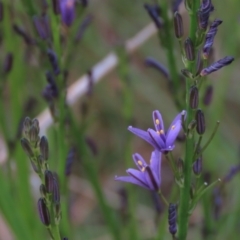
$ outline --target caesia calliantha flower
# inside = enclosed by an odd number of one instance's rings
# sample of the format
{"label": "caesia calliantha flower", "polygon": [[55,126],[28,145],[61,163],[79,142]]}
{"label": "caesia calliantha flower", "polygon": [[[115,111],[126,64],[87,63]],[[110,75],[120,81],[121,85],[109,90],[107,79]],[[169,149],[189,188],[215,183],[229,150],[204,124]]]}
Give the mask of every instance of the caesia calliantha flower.
{"label": "caesia calliantha flower", "polygon": [[121,177],[116,176],[114,180],[128,182],[133,184],[138,185],[147,189],[155,191],[159,191],[160,190],[161,180],[161,153],[156,150],[152,152],[152,153],[149,166],[139,153],[133,154],[133,159],[135,163],[139,170],[129,168],[126,172],[127,172],[129,176],[119,176]]}
{"label": "caesia calliantha flower", "polygon": [[67,25],[69,28],[73,22],[75,18],[75,0],[60,0],[60,10],[63,23]]}
{"label": "caesia calliantha flower", "polygon": [[153,115],[153,120],[155,127],[156,130],[150,129],[146,131],[135,128],[131,126],[128,127],[128,130],[143,139],[149,143],[156,149],[162,152],[165,152],[172,151],[175,146],[174,143],[182,127],[182,119],[185,118],[186,112],[187,111],[183,111],[177,115],[171,124],[167,132],[165,132],[162,117],[159,111],[155,110],[152,115]]}

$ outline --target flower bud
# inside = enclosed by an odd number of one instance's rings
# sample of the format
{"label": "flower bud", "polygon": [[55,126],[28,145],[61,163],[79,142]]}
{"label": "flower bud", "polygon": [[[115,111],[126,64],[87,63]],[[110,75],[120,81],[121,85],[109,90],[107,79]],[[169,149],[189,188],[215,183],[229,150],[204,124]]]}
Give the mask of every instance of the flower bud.
{"label": "flower bud", "polygon": [[37,119],[33,119],[32,122],[32,126],[34,126],[37,130],[38,135],[40,130],[39,124],[39,121]]}
{"label": "flower bud", "polygon": [[199,157],[193,164],[193,171],[195,175],[200,175],[202,172],[202,157]]}
{"label": "flower bud", "polygon": [[31,119],[28,117],[26,117],[23,123],[23,130],[26,135],[29,131],[31,127],[32,123]]}
{"label": "flower bud", "polygon": [[175,235],[177,231],[177,209],[175,204],[170,203],[169,205],[168,214],[169,232],[173,235]]}
{"label": "flower bud", "polygon": [[21,145],[24,151],[27,155],[27,156],[31,158],[32,157],[34,157],[34,154],[30,143],[26,138],[22,138],[21,141]]}
{"label": "flower bud", "polygon": [[160,29],[161,28],[163,24],[159,16],[160,12],[160,9],[158,5],[156,5],[144,4],[144,6],[148,13],[150,17],[151,17],[155,24],[158,29]]}
{"label": "flower bud", "polygon": [[36,127],[32,126],[31,127],[29,131],[29,141],[34,143],[38,141],[39,139],[38,133],[38,129]]}
{"label": "flower bud", "polygon": [[212,100],[213,94],[213,87],[214,86],[210,85],[206,88],[205,93],[203,98],[203,102],[205,106],[209,106]]}
{"label": "flower bud", "polygon": [[181,15],[177,12],[175,12],[174,17],[174,27],[176,39],[177,38],[179,39],[183,37],[183,23]]}
{"label": "flower bud", "polygon": [[45,226],[49,226],[50,224],[50,216],[48,208],[47,208],[45,200],[42,198],[41,197],[38,201],[38,209],[40,218],[42,222]]}
{"label": "flower bud", "polygon": [[199,97],[198,88],[196,86],[192,86],[190,90],[190,101],[189,99],[190,103],[190,107],[193,109],[196,109],[198,107]]}
{"label": "flower bud", "polygon": [[49,152],[48,140],[47,139],[45,136],[42,136],[40,140],[40,151],[42,156],[44,160],[48,160]]}
{"label": "flower bud", "polygon": [[47,193],[51,193],[53,192],[54,184],[54,176],[52,172],[48,170],[46,170],[44,174],[45,179],[45,183],[46,191]]}
{"label": "flower bud", "polygon": [[187,60],[192,61],[194,61],[195,57],[195,51],[193,43],[191,39],[189,38],[187,38],[184,44],[185,50],[185,52]]}
{"label": "flower bud", "polygon": [[196,118],[196,122],[197,124],[196,129],[199,135],[200,135],[204,134],[205,130],[205,119],[204,114],[201,109],[198,109],[196,113],[195,120]]}
{"label": "flower bud", "polygon": [[58,177],[56,173],[54,173],[53,189],[53,202],[56,203],[60,203],[60,192],[59,188]]}

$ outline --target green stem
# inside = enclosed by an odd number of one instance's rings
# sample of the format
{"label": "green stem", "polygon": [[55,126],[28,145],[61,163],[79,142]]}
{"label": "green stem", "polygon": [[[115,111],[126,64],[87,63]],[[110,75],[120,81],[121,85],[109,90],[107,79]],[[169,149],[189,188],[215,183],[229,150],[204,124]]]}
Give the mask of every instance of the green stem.
{"label": "green stem", "polygon": [[[179,101],[178,95],[179,83],[179,75],[177,69],[176,60],[174,54],[174,47],[173,36],[171,33],[172,26],[168,14],[168,2],[166,1],[161,2],[162,12],[162,17],[164,21],[164,27],[165,41],[164,41],[167,52],[167,58],[170,75],[170,78],[172,82],[173,86],[173,94],[175,102],[176,106],[181,109],[181,105]],[[159,35],[160,37],[160,33],[159,31]]]}
{"label": "green stem", "polygon": [[[191,177],[192,169],[192,161],[194,153],[194,138],[188,138],[187,136],[186,142],[186,146],[184,166],[184,185],[180,193],[179,216],[179,225],[178,240],[185,240],[187,236],[188,226],[189,209],[190,197]],[[192,10],[190,13],[190,37],[195,45],[196,40],[197,20],[197,12],[200,2],[197,0],[192,0]],[[189,103],[190,91],[189,91],[192,83],[192,79],[187,79],[186,84],[186,105],[187,113],[186,126],[190,123],[193,118],[193,111],[191,108]],[[195,67],[195,61],[188,61],[187,68],[191,73],[195,73],[194,65]]]}

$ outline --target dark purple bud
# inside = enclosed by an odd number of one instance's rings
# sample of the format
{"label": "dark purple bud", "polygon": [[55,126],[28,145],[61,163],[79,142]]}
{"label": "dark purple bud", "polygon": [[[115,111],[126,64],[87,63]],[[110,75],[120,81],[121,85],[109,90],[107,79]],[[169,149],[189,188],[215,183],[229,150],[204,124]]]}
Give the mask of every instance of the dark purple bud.
{"label": "dark purple bud", "polygon": [[32,126],[31,127],[29,131],[29,141],[34,143],[38,141],[39,140],[38,131],[36,127]]}
{"label": "dark purple bud", "polygon": [[42,222],[45,226],[49,226],[50,224],[50,216],[48,208],[47,208],[45,200],[42,198],[41,197],[38,201],[38,210],[40,218]]}
{"label": "dark purple bud", "polygon": [[45,14],[44,16],[38,17],[37,16],[33,17],[33,19],[34,25],[39,36],[41,38],[44,40],[45,40],[49,38],[50,38],[51,34],[50,30],[49,21],[48,17]]}
{"label": "dark purple bud", "polygon": [[203,57],[206,59],[208,59],[210,52],[211,49],[214,41],[215,35],[216,35],[218,26],[222,23],[222,21],[217,19],[211,24],[211,25],[206,35],[205,42],[203,46]]}
{"label": "dark purple bud", "polygon": [[183,37],[183,23],[181,15],[177,12],[175,12],[174,17],[174,27],[176,39],[177,38],[179,39]]}
{"label": "dark purple bud", "polygon": [[29,141],[25,138],[22,138],[21,141],[21,145],[24,151],[27,155],[27,156],[31,158],[32,157],[34,157],[34,154],[31,146]]}
{"label": "dark purple bud", "polygon": [[69,27],[73,22],[75,18],[75,0],[61,0],[60,3],[60,9],[62,20],[62,21],[65,25]]}
{"label": "dark purple bud", "polygon": [[228,56],[224,58],[219,60],[208,67],[203,69],[200,74],[201,76],[205,76],[211,74],[211,73],[216,71],[222,68],[223,67],[228,65],[232,63],[234,59],[233,57]]}
{"label": "dark purple bud", "polygon": [[199,175],[202,173],[202,157],[199,157],[193,164],[193,170],[194,174]]}
{"label": "dark purple bud", "polygon": [[213,96],[213,87],[214,86],[210,85],[206,88],[205,93],[203,98],[203,102],[205,106],[209,106],[212,100]]}
{"label": "dark purple bud", "polygon": [[60,69],[59,68],[57,56],[53,50],[49,49],[48,48],[47,53],[48,57],[55,75],[58,75],[60,73]]}
{"label": "dark purple bud", "polygon": [[176,204],[169,203],[171,204],[169,204],[168,213],[168,218],[169,228],[169,232],[173,235],[175,235],[177,231],[177,211]]}
{"label": "dark purple bud", "polygon": [[202,30],[206,30],[208,25],[208,22],[210,14],[214,9],[213,4],[212,6],[211,0],[203,0],[199,10],[198,13],[198,24],[200,29]]}
{"label": "dark purple bud", "polygon": [[168,69],[160,63],[155,59],[151,57],[147,57],[149,58],[146,58],[145,63],[146,65],[154,68],[158,70],[162,75],[168,79],[170,78],[170,75]]}
{"label": "dark purple bud", "polygon": [[70,149],[67,156],[65,170],[65,175],[68,176],[71,174],[72,166],[73,163],[76,157],[76,151],[74,147]]}
{"label": "dark purple bud", "polygon": [[193,78],[193,74],[187,69],[181,69],[181,73],[187,78],[193,79],[191,78]]}
{"label": "dark purple bud", "polygon": [[85,31],[92,21],[93,17],[90,15],[89,15],[85,17],[83,21],[79,27],[76,37],[76,40],[77,42],[81,40],[83,35]]}
{"label": "dark purple bud", "polygon": [[39,122],[36,118],[32,120],[32,126],[36,128],[37,130],[38,135],[40,130],[39,123]]}
{"label": "dark purple bud", "polygon": [[54,173],[54,177],[53,180],[54,178],[53,185],[53,202],[56,203],[60,203],[60,192],[59,188],[58,177],[56,173]]}
{"label": "dark purple bud", "polygon": [[13,27],[14,31],[20,36],[24,39],[25,43],[28,45],[34,44],[35,42],[23,29],[18,26],[14,24]]}
{"label": "dark purple bud", "polygon": [[40,191],[42,198],[46,198],[47,194],[46,188],[44,184],[41,184],[40,187]]}
{"label": "dark purple bud", "polygon": [[4,13],[3,4],[1,0],[0,3],[0,23],[3,19],[4,14],[2,13]]}
{"label": "dark purple bud", "polygon": [[46,170],[44,174],[45,180],[45,185],[47,194],[48,193],[52,193],[53,192],[54,184],[54,180],[55,182],[54,177],[54,176],[52,172],[48,170]]}
{"label": "dark purple bud", "polygon": [[32,120],[28,117],[27,116],[24,120],[23,125],[23,130],[26,135],[28,135],[28,133],[30,129],[32,124]]}
{"label": "dark purple bud", "polygon": [[60,14],[60,1],[62,0],[52,0],[52,6],[54,14],[56,15]]}
{"label": "dark purple bud", "polygon": [[4,60],[3,71],[5,73],[9,73],[11,71],[13,64],[13,55],[12,53],[8,53],[5,58]]}
{"label": "dark purple bud", "polygon": [[228,182],[232,180],[232,179],[236,174],[240,172],[240,165],[236,165],[236,166],[231,167],[228,173],[224,178],[223,180],[224,182]]}
{"label": "dark purple bud", "polygon": [[200,73],[203,67],[203,61],[200,51],[199,51],[197,55],[196,68],[196,75],[197,77]]}
{"label": "dark purple bud", "polygon": [[163,24],[161,18],[159,16],[160,14],[160,10],[159,6],[156,5],[144,4],[144,6],[148,13],[150,17],[151,17],[155,24],[158,29],[160,29],[161,28]]}
{"label": "dark purple bud", "polygon": [[196,86],[192,86],[190,89],[190,98],[189,103],[190,101],[190,106],[192,109],[196,109],[198,106],[199,101],[199,97],[198,88]]}
{"label": "dark purple bud", "polygon": [[48,140],[47,139],[45,136],[42,136],[40,140],[40,151],[42,156],[44,160],[48,160],[49,152]]}
{"label": "dark purple bud", "polygon": [[204,114],[201,109],[199,109],[196,111],[196,115],[195,117],[197,125],[196,128],[198,134],[200,135],[204,134],[205,130],[205,119]]}
{"label": "dark purple bud", "polygon": [[172,4],[172,12],[174,13],[179,10],[179,7],[182,2],[182,0],[174,0]]}
{"label": "dark purple bud", "polygon": [[42,93],[44,98],[48,101],[50,101],[57,98],[59,94],[58,88],[55,81],[53,74],[51,72],[47,72],[46,74],[46,78],[49,84],[46,86]]}
{"label": "dark purple bud", "polygon": [[186,56],[187,60],[192,61],[194,61],[195,57],[195,52],[193,43],[191,39],[189,38],[188,37],[185,41],[184,45],[185,51]]}

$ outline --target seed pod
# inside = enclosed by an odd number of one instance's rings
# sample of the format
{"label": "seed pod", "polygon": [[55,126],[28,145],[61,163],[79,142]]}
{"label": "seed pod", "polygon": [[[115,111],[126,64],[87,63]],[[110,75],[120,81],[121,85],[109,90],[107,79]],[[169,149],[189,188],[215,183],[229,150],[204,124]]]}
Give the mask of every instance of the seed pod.
{"label": "seed pod", "polygon": [[202,157],[199,157],[193,164],[193,171],[195,175],[200,175],[202,172]]}
{"label": "seed pod", "polygon": [[191,39],[189,38],[187,38],[184,44],[186,57],[189,61],[194,61],[195,57],[195,51],[193,43]]}
{"label": "seed pod", "polygon": [[46,170],[44,174],[45,178],[45,183],[46,191],[47,193],[51,193],[53,192],[54,184],[54,176],[52,172],[48,170]]}
{"label": "seed pod", "polygon": [[198,88],[196,86],[192,86],[190,90],[190,101],[189,99],[190,103],[190,107],[193,109],[196,109],[198,106],[199,101],[199,97]]}
{"label": "seed pod", "polygon": [[48,140],[47,139],[45,136],[42,136],[40,140],[40,151],[42,156],[44,160],[48,160],[49,152]]}
{"label": "seed pod", "polygon": [[197,133],[200,135],[204,134],[205,130],[205,119],[204,114],[201,109],[198,109],[196,113],[195,119],[196,119],[197,126],[196,127]]}
{"label": "seed pod", "polygon": [[58,178],[56,173],[54,173],[53,189],[53,202],[56,203],[60,203],[60,193],[58,179],[56,178]]}
{"label": "seed pod", "polygon": [[172,235],[175,235],[177,231],[177,212],[176,205],[171,203],[169,204],[168,215],[169,231]]}
{"label": "seed pod", "polygon": [[22,138],[21,141],[21,145],[24,151],[27,155],[27,156],[31,158],[32,157],[34,157],[34,154],[30,143],[26,138]]}
{"label": "seed pod", "polygon": [[45,226],[49,226],[50,224],[50,216],[48,208],[47,208],[45,200],[42,198],[41,197],[38,201],[38,209],[40,218],[42,222]]}
{"label": "seed pod", "polygon": [[175,12],[174,17],[174,27],[176,39],[177,38],[179,39],[183,37],[183,23],[181,15],[177,12]]}

